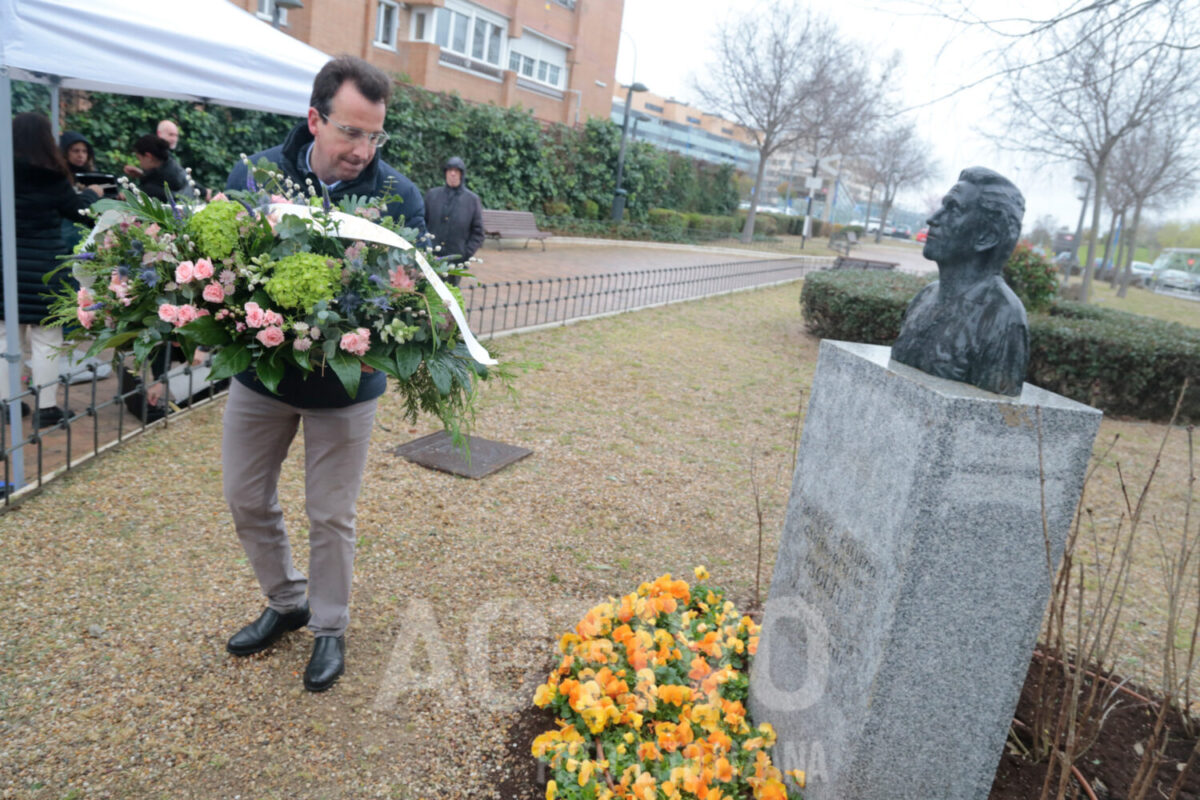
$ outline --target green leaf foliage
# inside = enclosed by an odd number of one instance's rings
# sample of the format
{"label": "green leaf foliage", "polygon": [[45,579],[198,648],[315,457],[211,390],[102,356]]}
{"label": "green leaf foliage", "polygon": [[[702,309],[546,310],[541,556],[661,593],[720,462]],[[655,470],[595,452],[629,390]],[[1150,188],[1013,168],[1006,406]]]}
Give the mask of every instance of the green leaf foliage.
{"label": "green leaf foliage", "polygon": [[[392,137],[380,155],[424,190],[444,183],[443,163],[453,155],[467,160],[467,186],[480,195],[484,208],[541,210],[546,202],[560,203],[588,220],[606,216],[613,201],[621,128],[607,119],[592,118],[577,128],[559,124],[544,125],[528,109],[471,103],[454,94],[443,94],[402,83],[395,85],[384,124]],[[199,186],[222,189],[229,173],[242,154],[252,154],[280,144],[299,118],[183,101],[89,92],[63,91],[65,107],[79,109],[65,112],[62,129],[79,131],[93,143],[98,169],[120,175],[125,164],[136,164],[132,145],[140,135],[154,131],[160,119],[175,119],[182,132],[175,158],[190,169]],[[730,165],[715,166],[659,149],[647,143],[627,140],[622,186],[627,192],[627,216],[642,221],[651,207],[718,215],[730,214],[737,208],[738,196],[734,170]],[[15,81],[14,110],[48,112],[49,96],[45,86]]]}
{"label": "green leaf foliage", "polygon": [[[1026,381],[1104,411],[1108,414],[1158,421],[1169,421],[1185,379],[1191,380],[1180,411],[1180,422],[1200,422],[1200,330],[1139,315],[1059,300],[1043,312],[1029,313],[1030,359]],[[897,338],[908,302],[929,279],[883,272],[837,271],[809,274],[800,299],[807,328],[811,334],[825,338],[889,345]]]}

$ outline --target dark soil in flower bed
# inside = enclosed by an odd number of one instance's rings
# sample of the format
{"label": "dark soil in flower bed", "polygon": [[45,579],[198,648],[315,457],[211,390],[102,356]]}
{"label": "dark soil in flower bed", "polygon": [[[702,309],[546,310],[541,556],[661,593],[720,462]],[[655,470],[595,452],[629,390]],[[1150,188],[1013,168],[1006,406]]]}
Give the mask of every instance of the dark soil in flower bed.
{"label": "dark soil in flower bed", "polygon": [[[1119,693],[1119,706],[1109,714],[1098,741],[1076,764],[1099,800],[1125,800],[1140,761],[1137,751],[1150,738],[1157,709],[1124,693]],[[554,727],[554,713],[531,704],[518,714],[508,731],[506,753],[509,757],[502,782],[497,785],[498,796],[508,800],[543,800],[548,776],[530,752],[533,739],[539,734]],[[1010,743],[999,765],[989,800],[1037,800],[1045,777],[1046,763],[1033,763],[1012,750],[1019,748]],[[1160,766],[1156,785],[1148,797],[1158,799],[1169,797],[1171,789],[1197,740],[1189,737],[1177,714],[1168,719],[1169,740],[1166,762]],[[1015,718],[1028,727],[1033,722],[1042,662],[1035,658],[1031,663]],[[1200,800],[1200,768],[1194,766],[1188,773],[1179,796],[1180,800]],[[1056,687],[1063,685],[1062,667],[1054,663],[1046,674]],[[1087,797],[1073,780],[1067,797],[1083,800]],[[1029,744],[1028,732],[1014,727],[1026,748]],[[1131,688],[1140,695],[1150,696],[1145,690]]]}
{"label": "dark soil in flower bed", "polygon": [[[1141,760],[1139,753],[1152,734],[1158,708],[1124,692],[1117,692],[1117,706],[1107,717],[1098,740],[1075,764],[1099,800],[1125,800]],[[1034,721],[1043,662],[1034,657],[1027,675],[1015,718],[1026,727],[1014,726],[1013,730],[1020,741],[1019,747],[1011,739],[996,774],[989,800],[1035,800],[1039,799],[1046,772],[1046,763],[1034,763],[1017,750],[1028,747],[1031,741],[1028,728]],[[1185,762],[1196,743],[1196,739],[1188,735],[1178,715],[1171,711],[1166,724],[1169,737],[1165,761],[1158,769],[1156,782],[1147,797],[1158,799],[1168,798]],[[1200,800],[1200,768],[1194,766],[1188,772],[1178,797],[1182,800]],[[1047,683],[1057,691],[1064,681],[1062,666],[1053,662],[1046,674]],[[1074,779],[1066,797],[1084,800],[1088,797]],[[1143,697],[1152,697],[1147,690],[1126,686]],[[1090,682],[1083,686],[1084,696],[1090,691]]]}

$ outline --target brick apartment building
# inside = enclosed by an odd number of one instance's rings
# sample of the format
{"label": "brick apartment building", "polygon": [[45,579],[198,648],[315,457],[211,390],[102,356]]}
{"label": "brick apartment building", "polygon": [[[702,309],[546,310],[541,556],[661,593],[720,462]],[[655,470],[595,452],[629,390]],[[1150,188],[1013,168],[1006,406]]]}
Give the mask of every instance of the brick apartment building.
{"label": "brick apartment building", "polygon": [[[594,116],[609,118],[624,0],[422,0],[413,3],[396,0],[303,0],[303,9],[279,10],[282,30],[331,55],[349,54],[361,57],[389,73],[403,73],[413,84],[441,92],[455,91],[470,101],[528,108],[539,120],[574,125]],[[272,20],[275,0],[230,0],[268,22]]]}

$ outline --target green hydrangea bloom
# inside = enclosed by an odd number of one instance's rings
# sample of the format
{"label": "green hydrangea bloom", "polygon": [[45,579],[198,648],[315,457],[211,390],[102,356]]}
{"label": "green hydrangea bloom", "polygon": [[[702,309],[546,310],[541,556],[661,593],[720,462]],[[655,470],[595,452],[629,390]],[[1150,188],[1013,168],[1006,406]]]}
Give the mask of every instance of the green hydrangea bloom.
{"label": "green hydrangea bloom", "polygon": [[204,256],[214,260],[227,258],[237,246],[239,238],[238,214],[245,209],[240,204],[230,201],[218,201],[209,204],[198,212],[188,221],[187,232],[196,242]]}
{"label": "green hydrangea bloom", "polygon": [[265,285],[268,295],[281,307],[298,310],[309,314],[318,302],[332,300],[341,275],[341,261],[312,253],[297,253],[286,257],[275,263],[270,270],[271,274]]}

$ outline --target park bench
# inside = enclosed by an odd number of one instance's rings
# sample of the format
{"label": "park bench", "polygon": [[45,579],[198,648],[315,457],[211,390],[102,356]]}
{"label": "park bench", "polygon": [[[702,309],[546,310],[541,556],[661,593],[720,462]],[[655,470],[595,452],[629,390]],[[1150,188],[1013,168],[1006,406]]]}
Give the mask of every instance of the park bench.
{"label": "park bench", "polygon": [[895,262],[889,262],[859,258],[851,258],[843,256],[838,256],[830,269],[837,270],[892,270],[899,265]]}
{"label": "park bench", "polygon": [[539,240],[545,251],[545,240],[553,235],[539,230],[533,213],[528,211],[485,210],[483,212],[483,225],[485,236],[497,240],[498,246],[502,246],[503,239],[526,239],[525,247],[527,248],[530,240]]}
{"label": "park bench", "polygon": [[831,236],[829,243],[829,248],[841,253],[843,257],[848,257],[850,253],[851,248],[857,244],[857,237],[855,231],[839,231]]}

